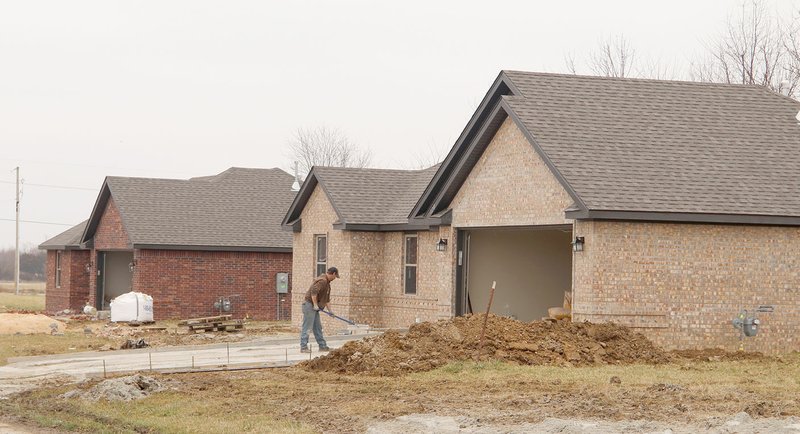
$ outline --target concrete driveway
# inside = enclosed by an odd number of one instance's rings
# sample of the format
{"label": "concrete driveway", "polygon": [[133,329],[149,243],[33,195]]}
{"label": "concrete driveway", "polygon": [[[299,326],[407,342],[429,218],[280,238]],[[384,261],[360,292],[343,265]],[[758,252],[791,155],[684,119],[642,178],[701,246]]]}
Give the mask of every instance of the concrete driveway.
{"label": "concrete driveway", "polygon": [[[154,371],[169,372],[193,370],[241,369],[259,367],[284,367],[324,354],[317,351],[317,345],[311,345],[312,354],[300,353],[298,338],[275,337],[237,343],[149,348],[113,351],[72,353],[43,356],[11,358],[6,366],[0,366],[0,399],[14,393],[44,385],[80,381],[86,378],[130,372]],[[331,348],[341,347],[344,343],[381,333],[374,332],[364,334],[336,335],[325,338]]]}

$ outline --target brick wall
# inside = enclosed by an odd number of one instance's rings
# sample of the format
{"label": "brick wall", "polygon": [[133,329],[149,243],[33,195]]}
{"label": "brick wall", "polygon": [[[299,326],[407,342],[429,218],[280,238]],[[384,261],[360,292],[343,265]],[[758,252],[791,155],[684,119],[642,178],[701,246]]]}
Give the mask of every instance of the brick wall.
{"label": "brick wall", "polygon": [[564,210],[571,205],[573,201],[513,121],[507,117],[497,132],[451,203],[453,227],[509,226],[569,224],[573,221],[564,218]]}
{"label": "brick wall", "polygon": [[[341,278],[331,283],[331,307],[336,314],[346,317],[350,317],[350,282],[351,276],[350,257],[350,236],[348,232],[333,229],[332,224],[339,220],[325,193],[318,184],[301,214],[302,232],[294,233],[293,244],[293,259],[292,268],[293,290],[296,294],[292,304],[292,321],[295,326],[299,326],[302,321],[302,313],[301,306],[305,293],[311,284],[315,276],[314,235],[327,235],[328,253],[327,267],[336,266],[340,271]],[[343,323],[323,315],[322,318],[324,331],[328,334],[347,326]]]}
{"label": "brick wall", "polygon": [[[452,278],[454,257],[452,231],[448,226],[431,232],[418,231],[418,278],[416,294],[403,294],[403,255],[404,241],[403,232],[368,232],[335,230],[331,226],[339,219],[322,189],[316,187],[301,215],[302,221],[302,232],[294,234],[294,254],[293,273],[298,295],[293,305],[293,323],[299,327],[302,317],[301,310],[302,296],[311,283],[314,266],[314,234],[324,234],[328,236],[328,266],[334,265],[339,268],[342,278],[332,283],[332,307],[334,312],[358,322],[378,327],[405,328],[417,321],[431,321],[452,316]],[[323,316],[323,327],[329,333],[345,327],[343,323]],[[451,244],[446,252],[437,252],[435,246],[440,236],[450,239]]]}
{"label": "brick wall", "polygon": [[575,320],[605,321],[612,320],[635,327],[657,343],[667,348],[696,348],[719,347],[734,351],[740,346],[739,335],[730,322],[741,308],[750,309],[762,304],[775,305],[775,313],[758,314],[763,326],[757,336],[744,339],[744,349],[773,353],[800,350],[800,256],[797,252],[800,245],[800,228],[759,226],[581,221],[576,225],[577,235],[586,237],[585,251],[574,255],[574,300]]}
{"label": "brick wall", "polygon": [[48,250],[46,266],[46,286],[45,311],[52,313],[68,309],[76,311],[81,311],[89,298],[89,274],[86,270],[86,266],[89,262],[89,250],[61,250],[61,273],[60,286],[56,287],[55,283],[56,267],[56,250]]}
{"label": "brick wall", "polygon": [[133,288],[153,297],[155,319],[182,318],[217,315],[219,311],[213,308],[213,303],[221,296],[241,295],[231,298],[233,309],[229,313],[236,318],[250,317],[261,320],[291,319],[291,294],[279,295],[276,291],[276,273],[291,271],[292,254],[286,253],[236,252],[166,250],[136,250],[133,254],[137,263],[133,276]]}

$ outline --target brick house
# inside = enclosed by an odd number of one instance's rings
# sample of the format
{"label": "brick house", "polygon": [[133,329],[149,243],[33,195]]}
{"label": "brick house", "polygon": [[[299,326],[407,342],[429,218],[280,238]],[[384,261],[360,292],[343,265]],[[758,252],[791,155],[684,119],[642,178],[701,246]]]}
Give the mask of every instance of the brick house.
{"label": "brick house", "polygon": [[[387,209],[363,190],[379,188],[366,184],[375,182],[354,170],[329,177],[326,168],[314,168],[288,212],[283,225],[294,230],[294,272],[299,289],[307,285],[315,265],[316,239],[326,236],[328,263],[339,267],[344,282],[334,282],[334,309],[375,326],[404,327],[417,320],[431,320],[485,310],[492,281],[498,282],[492,312],[528,321],[543,317],[548,307],[561,305],[564,291],[573,291],[573,321],[614,321],[633,327],[666,348],[740,347],[769,353],[800,350],[800,185],[800,103],[757,86],[608,78],[502,71],[444,161],[426,185],[408,207],[406,218],[383,224]],[[757,336],[742,338],[731,322],[745,308],[751,316],[759,306],[771,306],[774,312],[757,314],[762,326]],[[351,222],[339,204],[344,199],[376,213],[359,213],[366,218]]]}
{"label": "brick house", "polygon": [[280,229],[280,222],[295,194],[290,188],[295,178],[279,169],[255,169],[231,168],[217,175],[186,180],[113,177],[106,177],[89,220],[43,243],[40,247],[48,250],[47,310],[80,309],[88,302],[100,310],[108,309],[113,298],[133,289],[153,296],[155,319],[180,318],[213,315],[221,311],[213,305],[221,298],[228,298],[233,316],[270,320],[288,319],[290,314],[290,283],[286,274],[286,293],[278,293],[278,278],[291,271],[291,236]]}

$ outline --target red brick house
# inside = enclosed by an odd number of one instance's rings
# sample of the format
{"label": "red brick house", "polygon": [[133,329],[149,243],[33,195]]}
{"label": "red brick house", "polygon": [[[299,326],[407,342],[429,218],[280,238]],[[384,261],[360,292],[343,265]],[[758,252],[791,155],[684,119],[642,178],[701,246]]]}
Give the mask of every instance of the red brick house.
{"label": "red brick house", "polygon": [[[329,176],[325,168],[314,168],[288,212],[283,226],[294,230],[294,273],[298,281],[309,278],[318,260],[337,266],[343,276],[336,308],[358,320],[386,327],[404,327],[417,320],[430,320],[486,310],[491,282],[498,282],[492,312],[525,320],[541,319],[548,307],[561,305],[564,291],[573,291],[573,321],[615,321],[635,328],[666,348],[743,348],[773,353],[800,350],[800,195],[800,103],[759,86],[609,78],[502,71],[442,164],[408,208],[407,217],[384,224],[388,210],[373,195],[362,192],[375,182],[356,170]],[[743,338],[731,322],[744,309],[750,317],[761,307],[759,334]],[[364,209],[353,222],[342,200],[355,202],[351,209]],[[318,257],[319,239],[325,239],[325,256]]]}
{"label": "red brick house", "polygon": [[133,289],[153,296],[155,319],[182,318],[211,315],[221,313],[215,302],[228,300],[233,316],[270,320],[290,318],[291,235],[280,229],[280,222],[295,194],[290,188],[295,178],[279,169],[255,169],[231,168],[217,175],[186,180],[115,177],[106,178],[88,221],[42,244],[40,248],[48,249],[47,310],[80,309],[88,302],[100,310],[106,310],[114,297]]}

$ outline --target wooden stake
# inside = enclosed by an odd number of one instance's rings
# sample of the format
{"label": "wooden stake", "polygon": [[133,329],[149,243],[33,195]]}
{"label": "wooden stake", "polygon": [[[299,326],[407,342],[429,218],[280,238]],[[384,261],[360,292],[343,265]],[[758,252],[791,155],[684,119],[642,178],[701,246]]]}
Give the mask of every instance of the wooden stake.
{"label": "wooden stake", "polygon": [[483,323],[479,343],[477,356],[480,357],[484,341],[485,333],[488,317],[492,303],[496,285],[496,281],[493,282],[490,292],[490,296],[485,317]]}
{"label": "wooden stake", "polygon": [[104,358],[103,361],[103,378],[106,378],[107,374],[106,367],[106,362]]}
{"label": "wooden stake", "polygon": [[149,353],[149,360],[150,370],[152,373],[153,368],[152,367],[152,353]]}
{"label": "wooden stake", "polygon": [[227,364],[229,367],[230,363],[230,350],[229,343],[226,344],[227,350]]}

